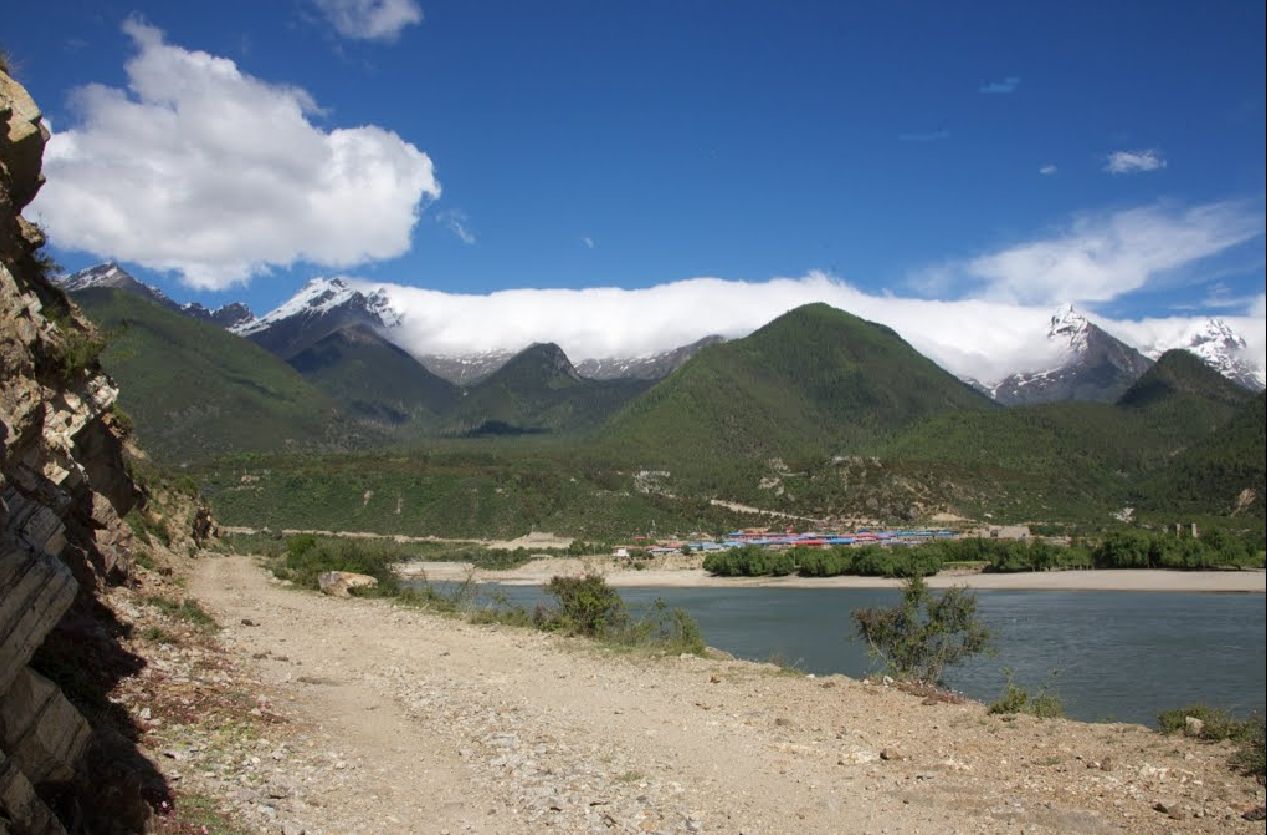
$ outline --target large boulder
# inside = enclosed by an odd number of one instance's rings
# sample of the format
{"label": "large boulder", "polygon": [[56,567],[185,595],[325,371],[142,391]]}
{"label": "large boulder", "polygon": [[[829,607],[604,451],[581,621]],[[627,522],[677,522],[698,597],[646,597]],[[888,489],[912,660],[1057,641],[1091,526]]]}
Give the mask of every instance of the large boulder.
{"label": "large boulder", "polygon": [[321,591],[329,596],[345,598],[349,597],[352,589],[361,588],[372,588],[378,586],[378,580],[371,576],[352,572],[338,571],[322,572],[318,577],[318,584]]}

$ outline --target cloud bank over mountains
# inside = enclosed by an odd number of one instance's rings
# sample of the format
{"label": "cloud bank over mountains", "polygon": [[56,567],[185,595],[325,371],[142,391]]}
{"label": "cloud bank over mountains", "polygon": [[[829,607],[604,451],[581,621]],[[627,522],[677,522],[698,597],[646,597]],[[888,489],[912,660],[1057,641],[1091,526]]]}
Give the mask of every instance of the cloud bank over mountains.
{"label": "cloud bank over mountains", "polygon": [[315,101],[302,89],[265,82],[241,72],[233,61],[165,43],[162,31],[133,19],[123,25],[137,52],[126,64],[128,90],[92,84],[73,91],[72,106],[78,117],[74,128],[53,135],[45,154],[46,183],[31,210],[59,246],[180,273],[187,285],[208,290],[224,289],[274,268],[305,262],[335,269],[406,254],[424,202],[441,193],[429,156],[392,132],[373,125],[325,130],[317,121],[322,115]]}
{"label": "cloud bank over mountains", "polygon": [[[934,300],[869,293],[823,272],[814,272],[802,277],[750,282],[703,277],[687,279],[646,288],[518,289],[479,295],[455,294],[398,285],[347,279],[363,290],[382,290],[403,319],[391,336],[415,355],[459,355],[515,351],[535,342],[557,342],[573,360],[651,355],[693,342],[706,335],[744,336],[791,308],[820,301],[893,328],[913,346],[953,373],[992,383],[1017,370],[1042,370],[1060,364],[1062,347],[1046,338],[1053,306],[984,299]],[[1141,349],[1177,345],[1205,322],[1205,317],[1183,317],[1128,321],[1091,316],[1093,321]],[[1261,314],[1223,318],[1249,341],[1248,359],[1261,369],[1266,365],[1267,331]]]}

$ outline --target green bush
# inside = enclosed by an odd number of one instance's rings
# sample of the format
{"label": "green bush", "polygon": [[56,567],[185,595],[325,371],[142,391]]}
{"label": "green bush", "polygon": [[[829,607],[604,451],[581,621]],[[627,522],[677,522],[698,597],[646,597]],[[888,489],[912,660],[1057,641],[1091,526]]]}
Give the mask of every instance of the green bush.
{"label": "green bush", "polygon": [[607,584],[603,577],[595,575],[588,575],[581,577],[553,577],[545,588],[548,594],[554,598],[556,607],[541,618],[541,625],[550,629],[591,637],[602,638],[627,626],[629,618],[624,602],[616,590]]}
{"label": "green bush", "polygon": [[987,651],[990,645],[990,632],[976,616],[976,597],[964,588],[952,588],[938,596],[931,594],[922,576],[915,573],[904,582],[902,602],[892,608],[869,608],[854,610],[853,617],[858,634],[867,642],[873,657],[883,660],[888,670],[897,677],[941,687],[944,669],[974,655]]}
{"label": "green bush", "polygon": [[1063,704],[1058,695],[1050,692],[1045,687],[1039,690],[1037,694],[1031,696],[1026,688],[1016,685],[1011,670],[1005,670],[1005,688],[999,699],[989,705],[989,713],[994,714],[1012,715],[1021,713],[1031,715],[1037,718],[1059,718],[1064,716]]}

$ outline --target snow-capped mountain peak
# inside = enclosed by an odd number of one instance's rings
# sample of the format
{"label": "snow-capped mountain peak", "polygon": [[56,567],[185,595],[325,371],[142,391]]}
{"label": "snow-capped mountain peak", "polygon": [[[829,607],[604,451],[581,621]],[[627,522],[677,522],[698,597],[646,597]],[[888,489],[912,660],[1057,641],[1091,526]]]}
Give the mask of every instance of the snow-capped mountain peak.
{"label": "snow-capped mountain peak", "polygon": [[235,334],[245,337],[278,356],[289,359],[328,335],[343,328],[354,326],[368,327],[390,339],[390,332],[401,324],[402,317],[382,288],[338,277],[319,277],[311,280],[292,297],[264,316],[229,329]]}
{"label": "snow-capped mountain peak", "polygon": [[1006,405],[1028,404],[1072,400],[1113,401],[1150,366],[1150,361],[1137,351],[1096,326],[1070,303],[1061,307],[1051,316],[1047,336],[1048,342],[1058,355],[1053,365],[1043,370],[1013,373],[991,387],[980,387],[993,399]]}
{"label": "snow-capped mountain peak", "polygon": [[108,262],[76,272],[59,280],[61,287],[68,292],[74,293],[96,288],[106,288],[124,290],[136,293],[170,307],[176,307],[175,303],[159,289],[139,281],[114,262]]}
{"label": "snow-capped mountain peak", "polygon": [[1069,349],[1078,354],[1084,353],[1087,347],[1087,340],[1090,323],[1085,315],[1075,309],[1072,304],[1066,304],[1056,311],[1050,320],[1048,338],[1052,340],[1062,339],[1067,340]]}
{"label": "snow-capped mountain peak", "polygon": [[378,326],[389,328],[397,326],[400,322],[400,314],[393,308],[387,295],[380,290],[363,290],[338,277],[319,277],[311,280],[292,297],[264,316],[231,329],[235,333],[242,336],[248,336],[270,328],[280,322],[298,316],[319,317],[346,305],[360,306]]}
{"label": "snow-capped mountain peak", "polygon": [[1205,363],[1224,376],[1244,386],[1261,390],[1264,386],[1263,374],[1244,357],[1247,346],[1246,340],[1236,332],[1222,318],[1210,318],[1191,333],[1186,345],[1181,346],[1200,357]]}

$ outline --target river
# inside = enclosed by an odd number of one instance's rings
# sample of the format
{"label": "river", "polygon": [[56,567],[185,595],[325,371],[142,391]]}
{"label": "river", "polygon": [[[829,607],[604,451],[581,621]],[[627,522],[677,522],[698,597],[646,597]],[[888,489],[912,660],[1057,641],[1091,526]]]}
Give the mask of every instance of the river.
{"label": "river", "polygon": [[[1017,591],[978,591],[978,611],[995,636],[995,653],[949,671],[947,684],[973,698],[989,702],[1003,689],[1003,671],[1010,668],[1017,683],[1034,692],[1045,685],[1060,696],[1068,716],[1089,721],[1123,721],[1154,725],[1159,711],[1201,701],[1242,715],[1263,711],[1267,686],[1267,605],[1262,594]],[[839,673],[858,678],[875,669],[864,644],[854,634],[850,613],[858,607],[894,605],[899,593],[893,589],[627,588],[619,590],[632,609],[642,609],[660,597],[669,605],[686,609],[697,621],[708,644],[745,659],[780,662],[818,675]],[[531,607],[543,599],[540,587],[499,586],[511,604]]]}

